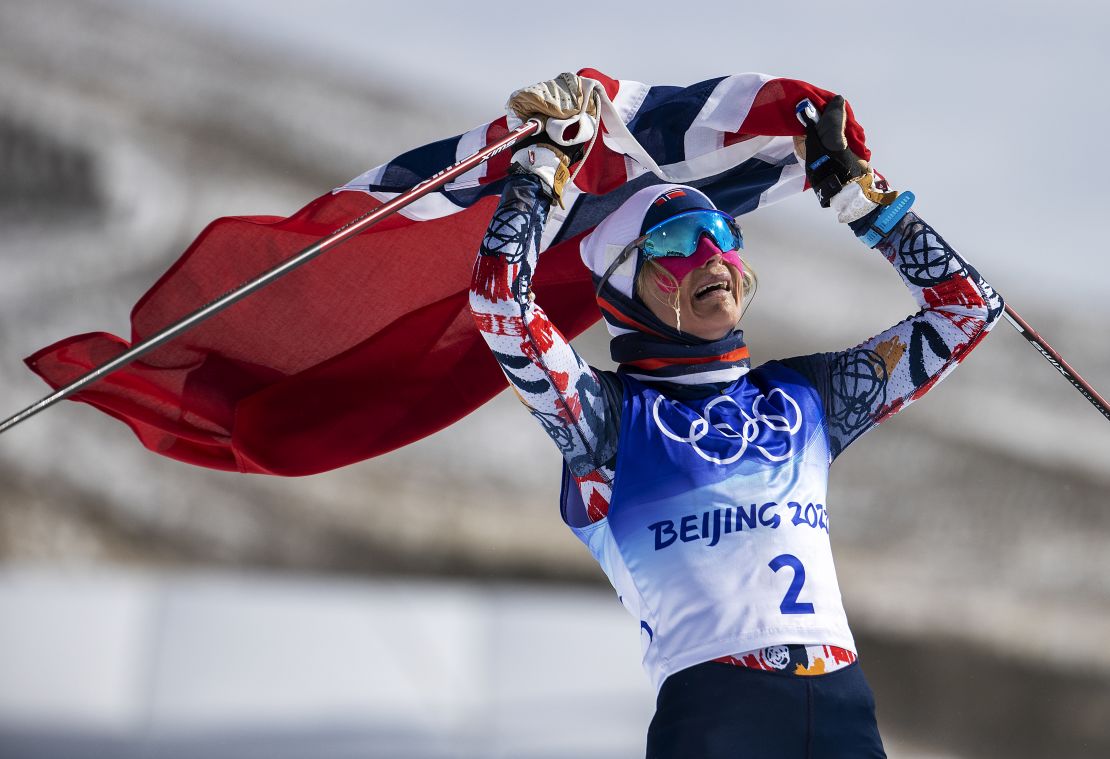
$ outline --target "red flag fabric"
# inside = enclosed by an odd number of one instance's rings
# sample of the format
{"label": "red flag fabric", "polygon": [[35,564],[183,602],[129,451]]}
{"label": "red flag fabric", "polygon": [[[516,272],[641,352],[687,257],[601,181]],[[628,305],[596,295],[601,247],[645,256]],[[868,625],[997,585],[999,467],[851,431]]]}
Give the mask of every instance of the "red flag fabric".
{"label": "red flag fabric", "polygon": [[[302,476],[340,467],[406,445],[456,421],[501,391],[507,383],[473,324],[467,305],[471,269],[508,169],[507,152],[443,188],[73,396],[125,422],[148,449],[185,462],[223,470]],[[462,135],[417,149],[361,176],[341,191],[322,196],[290,217],[233,217],[214,220],[133,308],[131,342],[103,332],[76,335],[36,352],[25,362],[57,390],[213,299],[260,274],[404,190],[507,133],[504,117]],[[695,170],[688,178],[724,208],[740,214],[805,187],[786,135],[801,133],[792,109],[800,96],[822,105],[831,94],[801,82],[756,75],[724,77],[688,87],[655,87],[607,77],[588,68],[579,73],[600,80],[614,107],[605,126],[608,138],[621,129],[663,174]],[[599,140],[576,183],[590,195],[571,189],[567,211],[554,213],[533,288],[554,323],[570,339],[599,318],[590,275],[578,258],[578,241],[630,192],[656,179],[626,154],[629,148]],[[857,153],[867,158],[862,132],[852,120],[848,136]]]}
{"label": "red flag fabric", "polygon": [[[415,225],[399,219],[382,221],[373,232],[320,257],[79,394],[78,398],[127,423],[148,449],[193,464],[234,471],[295,475],[329,470],[394,449],[448,425],[491,398],[506,385],[500,370],[482,341],[471,339],[475,329],[467,308],[467,287],[477,247],[497,200],[491,196],[463,213]],[[330,233],[344,223],[379,204],[366,194],[343,193],[322,197],[287,219],[227,218],[214,221],[132,310],[132,342],[137,342]],[[569,335],[578,334],[597,319],[589,276],[578,259],[576,242],[550,251],[535,288]],[[131,344],[108,333],[74,336],[33,354],[26,362],[56,389],[129,349]],[[458,237],[473,242],[471,251],[459,250]],[[389,298],[389,308],[374,307],[382,297]],[[416,260],[407,252],[424,251]]]}

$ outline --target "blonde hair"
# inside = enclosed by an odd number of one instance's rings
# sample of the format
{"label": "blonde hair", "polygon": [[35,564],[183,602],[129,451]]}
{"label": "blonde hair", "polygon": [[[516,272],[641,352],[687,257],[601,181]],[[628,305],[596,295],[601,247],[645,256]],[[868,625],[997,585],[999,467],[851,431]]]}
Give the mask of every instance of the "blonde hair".
{"label": "blonde hair", "polygon": [[[676,329],[681,332],[681,312],[679,300],[679,291],[680,283],[674,275],[655,260],[647,259],[641,267],[634,282],[634,293],[644,302],[651,297],[673,309],[676,315]],[[739,283],[736,282],[736,266],[724,262],[733,276],[733,286],[741,285],[743,289],[743,297],[741,309],[741,318],[758,288],[758,277],[745,259],[741,258],[742,272]],[[660,297],[660,292],[669,293],[673,296],[665,301]]]}

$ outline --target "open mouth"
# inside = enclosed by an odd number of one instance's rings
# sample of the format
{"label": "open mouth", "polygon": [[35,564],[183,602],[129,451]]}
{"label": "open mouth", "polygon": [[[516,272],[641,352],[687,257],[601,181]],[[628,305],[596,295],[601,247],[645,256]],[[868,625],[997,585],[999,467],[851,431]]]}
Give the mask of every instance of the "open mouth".
{"label": "open mouth", "polygon": [[694,299],[699,300],[709,297],[717,292],[731,293],[731,283],[727,281],[716,281],[705,284],[694,292]]}

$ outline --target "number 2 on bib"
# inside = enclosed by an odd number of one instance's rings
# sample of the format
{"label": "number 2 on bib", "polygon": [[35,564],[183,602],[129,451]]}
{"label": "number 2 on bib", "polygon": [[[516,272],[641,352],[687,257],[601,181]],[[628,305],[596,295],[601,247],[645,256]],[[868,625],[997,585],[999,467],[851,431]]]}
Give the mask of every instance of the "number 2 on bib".
{"label": "number 2 on bib", "polygon": [[781,614],[814,614],[814,608],[812,603],[797,601],[805,582],[805,569],[802,563],[796,556],[789,554],[782,554],[772,559],[768,566],[776,573],[785,566],[793,569],[793,579],[780,605]]}

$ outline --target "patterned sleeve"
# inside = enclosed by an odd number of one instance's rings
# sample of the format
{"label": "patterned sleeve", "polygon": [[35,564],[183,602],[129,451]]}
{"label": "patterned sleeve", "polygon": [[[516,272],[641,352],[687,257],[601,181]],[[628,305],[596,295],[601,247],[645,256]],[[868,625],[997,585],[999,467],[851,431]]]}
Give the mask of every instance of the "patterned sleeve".
{"label": "patterned sleeve", "polygon": [[607,513],[617,439],[621,392],[618,381],[589,367],[535,302],[530,286],[538,259],[540,239],[551,202],[535,177],[529,174],[511,174],[482,243],[474,269],[470,293],[470,308],[478,327],[521,402],[555,442],[583,492],[584,502],[595,521]]}
{"label": "patterned sleeve", "polygon": [[819,392],[825,407],[832,459],[839,455],[849,444],[893,414],[922,396],[961,362],[993,326],[1003,311],[1003,299],[932,227],[910,212],[877,248],[893,264],[922,310],[850,350],[787,359],[783,363],[805,375]]}

